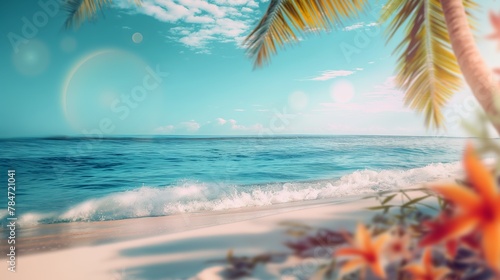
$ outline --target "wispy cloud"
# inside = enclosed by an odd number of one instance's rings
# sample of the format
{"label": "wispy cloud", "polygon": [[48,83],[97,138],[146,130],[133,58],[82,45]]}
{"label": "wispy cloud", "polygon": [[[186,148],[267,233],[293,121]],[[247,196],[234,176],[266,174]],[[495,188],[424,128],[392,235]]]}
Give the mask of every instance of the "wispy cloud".
{"label": "wispy cloud", "polygon": [[332,79],[339,77],[343,77],[352,75],[352,74],[356,73],[356,71],[346,70],[325,70],[327,71],[322,71],[319,76],[317,76],[306,80],[320,81],[324,81]]}
{"label": "wispy cloud", "polygon": [[174,126],[175,125],[168,125],[157,127],[155,130],[155,132],[164,134],[168,134],[176,132],[189,132],[191,133],[196,132],[200,129],[202,125],[197,122],[193,120],[188,121],[182,122]]}
{"label": "wispy cloud", "polygon": [[221,118],[217,118],[216,120],[217,124],[222,125],[224,125],[227,121],[225,119]]}
{"label": "wispy cloud", "polygon": [[199,122],[192,120],[181,122],[176,125],[168,125],[157,127],[153,132],[160,134],[173,134],[196,133],[211,133],[215,131],[219,133],[226,134],[237,133],[235,134],[248,133],[257,133],[261,132],[264,128],[262,124],[258,123],[251,125],[241,124],[234,119],[226,119],[219,117],[214,120],[210,121],[203,122]]}
{"label": "wispy cloud", "polygon": [[159,133],[163,133],[167,134],[173,132],[175,129],[176,128],[172,125],[165,125],[167,126],[157,127],[155,131]]}
{"label": "wispy cloud", "polygon": [[189,121],[180,123],[180,128],[182,128],[189,132],[195,132],[199,130],[201,126],[199,123],[193,120]]}
{"label": "wispy cloud", "polygon": [[230,125],[232,130],[248,132],[259,132],[263,129],[263,125],[258,123],[250,126],[247,126],[239,124],[238,123],[236,120],[232,119],[231,119],[228,121]]}
{"label": "wispy cloud", "polygon": [[397,89],[397,87],[395,81],[396,77],[395,76],[391,76],[386,79],[382,84],[379,84],[374,86],[372,91],[366,94],[367,96],[372,97],[378,98],[383,97],[398,95],[402,94],[401,90]]}
{"label": "wispy cloud", "polygon": [[257,15],[259,4],[254,0],[216,0],[212,1],[190,0],[145,0],[141,6],[137,7],[127,0],[121,0],[117,2],[118,7],[129,10],[133,13],[139,13],[151,16],[160,21],[164,22],[180,24],[179,26],[171,28],[165,36],[169,39],[178,41],[188,47],[202,53],[208,53],[210,43],[214,42],[233,43],[239,45],[255,21],[252,15]]}
{"label": "wispy cloud", "polygon": [[234,109],[234,111],[241,112],[246,111],[243,109],[236,108],[238,109]]}
{"label": "wispy cloud", "polygon": [[373,22],[367,23],[363,22],[359,22],[352,25],[348,26],[347,26],[342,29],[345,31],[351,31],[362,28],[366,28],[376,26],[379,24],[377,22]]}

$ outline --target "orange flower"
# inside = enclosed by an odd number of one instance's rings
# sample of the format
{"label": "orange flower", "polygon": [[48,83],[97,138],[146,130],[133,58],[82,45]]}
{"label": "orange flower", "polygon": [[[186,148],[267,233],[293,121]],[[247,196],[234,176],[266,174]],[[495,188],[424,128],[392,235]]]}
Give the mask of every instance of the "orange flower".
{"label": "orange flower", "polygon": [[421,264],[411,264],[404,267],[403,269],[408,272],[412,274],[414,280],[437,280],[442,279],[445,275],[449,273],[449,269],[444,267],[434,267],[432,261],[432,253],[430,249],[426,249],[423,254]]}
{"label": "orange flower", "polygon": [[385,273],[381,258],[382,250],[389,236],[386,234],[382,234],[373,239],[367,229],[363,224],[359,224],[356,232],[354,241],[350,242],[353,247],[341,248],[334,254],[337,256],[348,256],[350,260],[343,265],[340,270],[340,275],[344,275],[352,272],[358,269],[369,267],[375,275],[381,278],[385,278]]}
{"label": "orange flower", "polygon": [[[477,251],[480,250],[480,245],[477,240],[477,234],[474,232],[470,232],[469,234],[459,237],[460,238],[449,239],[445,241],[445,250],[446,256],[450,259],[454,259],[459,248],[460,247],[467,247],[468,249]],[[438,217],[431,221],[424,221],[423,225],[428,228],[430,232],[441,232],[446,231],[448,226],[447,223],[450,218],[449,214],[442,212]]]}
{"label": "orange flower", "polygon": [[493,176],[481,162],[476,155],[471,145],[466,148],[464,161],[465,169],[469,180],[473,187],[473,189],[457,185],[438,186],[431,188],[455,205],[454,215],[450,218],[446,218],[445,226],[441,226],[432,231],[422,240],[421,244],[425,246],[437,243],[443,241],[456,240],[461,237],[468,235],[474,231],[481,235],[481,248],[486,261],[490,267],[500,271],[500,195]]}

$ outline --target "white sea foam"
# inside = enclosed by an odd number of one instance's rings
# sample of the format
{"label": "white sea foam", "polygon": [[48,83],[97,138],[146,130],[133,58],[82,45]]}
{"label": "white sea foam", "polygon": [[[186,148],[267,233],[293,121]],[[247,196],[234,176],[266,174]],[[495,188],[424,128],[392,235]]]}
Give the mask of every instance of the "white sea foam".
{"label": "white sea foam", "polygon": [[195,182],[183,182],[176,186],[156,187],[143,187],[133,190],[111,194],[101,198],[88,200],[75,206],[63,213],[53,214],[29,213],[22,216],[18,222],[22,225],[32,225],[38,222],[62,222],[112,220],[130,218],[153,216],[160,216],[191,212],[208,211],[215,211],[254,206],[263,206],[289,202],[350,196],[410,187],[420,183],[430,182],[440,179],[450,178],[460,176],[462,164],[458,163],[432,164],[425,167],[406,170],[389,170],[375,171],[369,170],[357,171],[334,180],[326,180],[310,182],[296,182],[249,186],[217,185]]}

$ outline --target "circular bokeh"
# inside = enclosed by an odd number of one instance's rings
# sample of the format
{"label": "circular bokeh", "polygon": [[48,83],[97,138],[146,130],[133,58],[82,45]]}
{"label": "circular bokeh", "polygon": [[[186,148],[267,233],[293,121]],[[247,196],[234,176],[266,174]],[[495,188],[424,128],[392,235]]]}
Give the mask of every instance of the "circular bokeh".
{"label": "circular bokeh", "polygon": [[29,40],[28,42],[19,46],[18,51],[14,53],[12,58],[15,69],[20,73],[24,75],[31,76],[35,76],[40,74],[44,72],[47,68],[50,63],[50,54],[49,50],[46,45],[42,42],[37,40]]}
{"label": "circular bokeh", "polygon": [[60,46],[63,51],[68,53],[72,52],[76,49],[77,45],[77,44],[76,40],[72,37],[67,36],[62,39],[60,43]]}
{"label": "circular bokeh", "polygon": [[137,32],[133,34],[132,37],[132,41],[137,44],[141,43],[143,39],[143,35],[141,33]]}
{"label": "circular bokeh", "polygon": [[347,103],[351,101],[355,94],[355,89],[353,85],[350,81],[346,80],[339,80],[332,85],[330,91],[331,96],[334,101],[340,103]]}
{"label": "circular bokeh", "polygon": [[[80,59],[69,73],[63,86],[62,101],[63,110],[70,125],[79,133],[90,132],[100,130],[106,134],[149,133],[161,124],[163,119],[163,95],[162,88],[167,78],[154,78],[155,67],[150,67],[140,58],[128,52],[110,49],[94,52]],[[103,131],[102,127],[111,128],[111,132]]]}

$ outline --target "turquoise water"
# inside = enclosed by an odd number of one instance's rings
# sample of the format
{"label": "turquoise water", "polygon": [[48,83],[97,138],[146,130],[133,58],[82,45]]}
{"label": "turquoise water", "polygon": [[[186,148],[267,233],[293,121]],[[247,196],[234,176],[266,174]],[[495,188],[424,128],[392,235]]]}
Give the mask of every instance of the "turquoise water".
{"label": "turquoise water", "polygon": [[[296,201],[347,196],[403,187],[426,181],[453,176],[459,172],[460,166],[459,162],[465,139],[428,137],[350,136],[287,137],[268,138],[256,137],[216,138],[121,138],[93,139],[77,138],[9,139],[0,140],[0,180],[7,183],[7,169],[15,169],[17,182],[17,211],[21,217],[20,224],[105,220],[167,215],[186,212],[213,211],[242,207],[268,205]],[[5,207],[1,207],[0,216],[6,216]],[[2,206],[7,204],[6,196],[2,196]]]}

